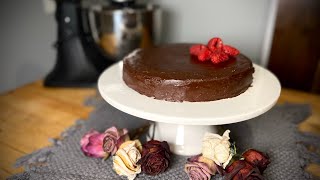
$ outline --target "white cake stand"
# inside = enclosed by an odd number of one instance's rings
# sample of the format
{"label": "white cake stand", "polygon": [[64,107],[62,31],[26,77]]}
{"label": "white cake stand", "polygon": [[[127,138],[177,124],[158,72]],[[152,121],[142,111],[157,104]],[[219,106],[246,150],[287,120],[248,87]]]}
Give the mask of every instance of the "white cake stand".
{"label": "white cake stand", "polygon": [[264,113],[274,106],[280,94],[281,88],[279,81],[271,72],[257,65],[254,65],[255,71],[253,75],[253,80],[252,87],[237,97],[215,101],[205,102],[170,102],[162,100],[157,100],[140,94],[127,86],[122,79],[122,61],[106,69],[101,75],[98,81],[98,88],[102,96],[109,104],[122,111],[131,115],[155,122],[155,127],[154,138],[158,140],[164,140],[168,142],[173,153],[181,155],[191,155],[200,154],[201,148],[202,138],[205,132],[217,132],[215,125],[230,124],[251,119]]}

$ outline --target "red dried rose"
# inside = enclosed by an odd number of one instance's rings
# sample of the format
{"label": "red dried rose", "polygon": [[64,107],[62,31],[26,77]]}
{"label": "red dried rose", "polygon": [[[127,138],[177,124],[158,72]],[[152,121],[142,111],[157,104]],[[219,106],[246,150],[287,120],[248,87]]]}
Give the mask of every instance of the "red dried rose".
{"label": "red dried rose", "polygon": [[226,168],[226,172],[225,179],[228,180],[262,180],[263,178],[258,169],[250,164],[244,160],[236,160],[238,161],[234,161],[231,165]]}
{"label": "red dried rose", "polygon": [[165,171],[168,167],[170,163],[170,154],[171,154],[169,146],[167,142],[165,141],[149,140],[151,141],[149,141],[143,145],[142,156],[138,163],[139,164],[141,165],[142,172],[143,172],[149,175],[156,175]]}
{"label": "red dried rose", "polygon": [[270,162],[269,157],[265,154],[259,151],[252,149],[250,149],[245,152],[244,152],[242,156],[244,157],[245,161],[246,161],[252,165],[258,168],[262,174],[263,172],[267,167],[267,166]]}
{"label": "red dried rose", "polygon": [[226,169],[226,179],[239,180],[249,179],[252,180],[258,180],[263,179],[262,174],[265,169],[266,169],[268,164],[270,163],[269,158],[267,155],[259,151],[252,149],[250,149],[245,152],[242,155],[244,159],[242,160],[238,160],[234,162],[229,166]]}

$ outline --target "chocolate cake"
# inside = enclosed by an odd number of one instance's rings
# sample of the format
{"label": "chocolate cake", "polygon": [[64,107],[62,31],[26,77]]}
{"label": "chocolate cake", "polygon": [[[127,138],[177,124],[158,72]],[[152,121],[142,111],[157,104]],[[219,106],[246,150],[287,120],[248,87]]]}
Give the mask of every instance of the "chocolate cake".
{"label": "chocolate cake", "polygon": [[252,75],[254,71],[252,63],[247,57],[242,54],[237,55],[222,63],[215,64],[210,61],[202,62],[197,60],[197,58],[189,54],[189,49],[192,44],[170,44],[142,50],[136,50],[123,59],[123,80],[128,86],[141,94],[161,100],[174,101],[188,101],[193,102],[212,101],[221,99],[234,97],[246,91],[250,86],[253,79]]}

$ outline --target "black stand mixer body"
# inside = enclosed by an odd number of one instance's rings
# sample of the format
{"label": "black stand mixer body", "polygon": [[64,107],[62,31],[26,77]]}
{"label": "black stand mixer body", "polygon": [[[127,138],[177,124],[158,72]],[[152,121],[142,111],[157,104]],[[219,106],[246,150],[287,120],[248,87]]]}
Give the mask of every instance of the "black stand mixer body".
{"label": "black stand mixer body", "polygon": [[[56,64],[53,70],[45,77],[44,85],[52,87],[86,87],[95,85],[99,76],[103,70],[115,62],[121,60],[128,52],[147,45],[133,45],[132,37],[128,40],[127,36],[120,32],[116,32],[118,25],[114,21],[120,19],[120,25],[125,26],[125,30],[130,29],[131,22],[138,23],[143,30],[134,31],[140,36],[135,37],[135,42],[138,37],[146,43],[146,39],[153,43],[155,34],[153,32],[153,10],[148,10],[144,7],[137,10],[133,8],[128,8],[119,7],[119,4],[113,4],[105,10],[100,11],[95,14],[91,13],[91,20],[90,17],[90,8],[83,8],[80,0],[56,0],[57,7],[55,16],[58,26],[58,40],[55,46],[57,50]],[[101,40],[106,36],[111,34],[114,41],[105,40]],[[108,48],[115,52],[108,52]],[[108,47],[102,49],[103,45]],[[102,30],[96,30],[101,27]],[[120,36],[120,39],[114,38]],[[90,22],[92,19],[95,23]],[[128,9],[128,13],[124,13]],[[111,33],[107,32],[111,29]],[[97,19],[92,17],[98,17]]]}
{"label": "black stand mixer body", "polygon": [[81,22],[82,14],[79,2],[75,1],[68,1],[56,0],[57,6],[55,17],[58,25],[58,40],[55,45],[57,51],[56,64],[52,72],[45,78],[44,85],[47,86],[75,87],[90,86],[94,85],[99,75],[103,69],[112,63],[110,60],[106,59],[103,54],[99,52],[88,35],[84,32],[85,22]]}

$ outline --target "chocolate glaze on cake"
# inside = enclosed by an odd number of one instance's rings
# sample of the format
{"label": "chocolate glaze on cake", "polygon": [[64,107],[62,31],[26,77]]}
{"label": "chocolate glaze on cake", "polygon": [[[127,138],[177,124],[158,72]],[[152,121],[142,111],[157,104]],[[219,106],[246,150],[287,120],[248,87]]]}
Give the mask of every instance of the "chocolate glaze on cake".
{"label": "chocolate glaze on cake", "polygon": [[254,69],[251,62],[246,56],[239,54],[234,58],[219,64],[214,64],[210,61],[202,62],[198,61],[196,57],[190,56],[189,51],[189,47],[193,44],[170,44],[142,50],[137,50],[124,58],[123,67],[123,80],[128,86],[141,94],[157,99],[171,101],[189,101],[193,102],[210,101],[234,97],[246,91],[252,82]]}

